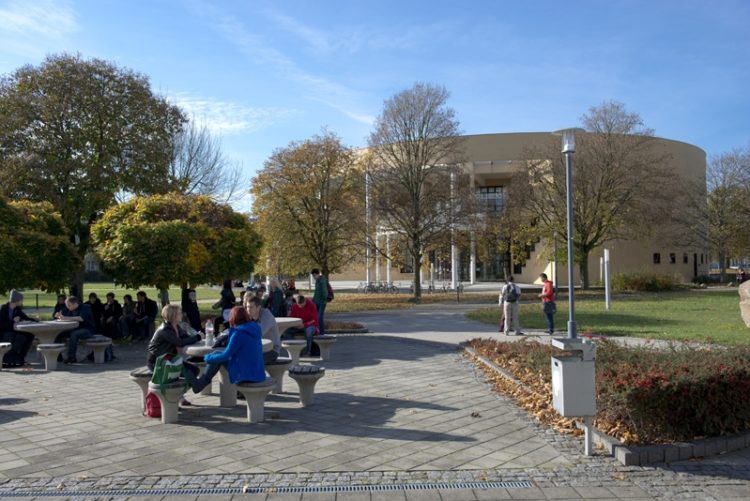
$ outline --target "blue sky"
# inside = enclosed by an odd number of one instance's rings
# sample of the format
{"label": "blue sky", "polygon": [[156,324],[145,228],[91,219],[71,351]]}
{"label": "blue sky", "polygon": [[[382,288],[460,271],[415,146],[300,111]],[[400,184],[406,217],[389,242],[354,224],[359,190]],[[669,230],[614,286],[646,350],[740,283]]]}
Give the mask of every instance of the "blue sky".
{"label": "blue sky", "polygon": [[465,134],[554,130],[577,125],[589,107],[611,99],[623,102],[660,136],[695,144],[712,156],[750,144],[750,4],[747,0],[695,1],[691,0],[533,1],[364,1],[75,0],[0,0],[0,73],[7,74],[23,64],[38,64],[46,54],[67,51],[105,59],[148,75],[155,91],[169,97],[221,136],[228,156],[242,164],[249,179],[274,149],[318,133],[325,126],[351,146],[363,146],[385,99],[419,81],[443,85],[451,92],[450,102]]}

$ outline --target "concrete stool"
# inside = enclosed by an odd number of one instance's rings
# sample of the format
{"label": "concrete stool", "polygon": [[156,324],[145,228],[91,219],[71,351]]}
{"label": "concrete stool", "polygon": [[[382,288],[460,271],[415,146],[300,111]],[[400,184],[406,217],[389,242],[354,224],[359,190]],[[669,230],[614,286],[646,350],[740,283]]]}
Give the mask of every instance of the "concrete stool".
{"label": "concrete stool", "polygon": [[164,385],[164,395],[161,391],[161,385],[150,382],[148,384],[149,393],[155,394],[159,400],[161,405],[161,418],[162,424],[173,423],[178,421],[178,413],[179,405],[188,387],[185,380],[181,378],[177,380]]}
{"label": "concrete stool", "polygon": [[104,353],[108,346],[112,344],[112,340],[106,336],[102,336],[98,335],[86,339],[86,346],[90,348],[94,351],[94,364],[104,364]]}
{"label": "concrete stool", "polygon": [[290,356],[292,360],[292,365],[297,366],[299,363],[300,355],[301,351],[305,348],[307,344],[306,340],[282,340],[282,347],[286,349]]}
{"label": "concrete stool", "polygon": [[6,352],[7,353],[11,348],[11,343],[7,342],[3,342],[1,343],[0,344],[0,362],[1,362]]}
{"label": "concrete stool", "polygon": [[296,381],[299,388],[300,404],[304,407],[314,404],[314,388],[317,381],[325,375],[325,368],[311,365],[302,366],[296,365],[289,369],[289,376]]}
{"label": "concrete stool", "polygon": [[292,359],[287,357],[279,357],[274,361],[265,364],[265,369],[269,376],[275,380],[276,380],[276,385],[272,393],[279,394],[283,392],[283,377],[286,372],[292,365]]}
{"label": "concrete stool", "polygon": [[219,371],[219,385],[220,407],[234,407],[237,403],[237,387],[230,381],[228,372],[224,364],[222,364]]}
{"label": "concrete stool", "polygon": [[249,423],[256,423],[264,421],[265,417],[264,410],[265,397],[274,389],[276,382],[274,379],[269,377],[262,382],[241,382],[236,385],[236,390],[244,395],[247,407],[247,417]]}
{"label": "concrete stool", "polygon": [[136,383],[140,387],[142,394],[141,403],[142,413],[146,412],[145,411],[145,402],[148,391],[148,384],[149,384],[154,373],[147,367],[146,366],[132,370],[129,375],[130,379]]}
{"label": "concrete stool", "polygon": [[324,335],[320,336],[315,336],[312,342],[318,344],[320,351],[320,356],[321,360],[329,360],[330,356],[331,345],[336,342],[336,336],[330,335]]}
{"label": "concrete stool", "polygon": [[46,371],[52,371],[57,370],[58,364],[58,356],[66,349],[66,345],[61,343],[51,343],[47,344],[40,344],[37,346],[37,350],[42,356],[44,360]]}

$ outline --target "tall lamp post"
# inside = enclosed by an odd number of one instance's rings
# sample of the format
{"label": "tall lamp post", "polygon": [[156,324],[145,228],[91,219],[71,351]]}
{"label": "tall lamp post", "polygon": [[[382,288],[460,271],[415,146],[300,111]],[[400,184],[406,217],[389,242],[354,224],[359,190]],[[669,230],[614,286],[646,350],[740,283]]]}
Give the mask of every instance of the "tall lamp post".
{"label": "tall lamp post", "polygon": [[569,300],[569,315],[567,335],[568,339],[573,339],[577,338],[577,332],[575,318],[574,287],[574,279],[573,275],[574,271],[573,232],[573,209],[572,200],[573,196],[572,179],[572,157],[575,151],[575,132],[571,129],[562,131],[562,152],[565,156],[566,176],[566,186],[567,244],[567,258],[568,278]]}

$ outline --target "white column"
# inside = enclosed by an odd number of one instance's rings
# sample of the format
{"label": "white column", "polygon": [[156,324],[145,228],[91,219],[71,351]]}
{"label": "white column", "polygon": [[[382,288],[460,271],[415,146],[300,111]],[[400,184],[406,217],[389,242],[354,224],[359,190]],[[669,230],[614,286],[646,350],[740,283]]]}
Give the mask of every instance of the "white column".
{"label": "white column", "polygon": [[451,215],[451,288],[456,289],[458,280],[457,279],[458,274],[457,271],[457,247],[455,241],[455,229],[453,225],[453,204],[455,193],[455,172],[451,171],[450,178]]}
{"label": "white column", "polygon": [[380,282],[381,280],[380,262],[379,239],[379,233],[376,229],[375,238],[375,277],[376,282]]}
{"label": "white column", "polygon": [[370,235],[369,231],[370,227],[370,181],[369,172],[365,171],[366,205],[366,258],[365,262],[366,268],[366,282],[368,285],[371,281],[370,266]]}
{"label": "white column", "polygon": [[391,283],[391,273],[392,263],[390,247],[390,234],[388,231],[386,234],[386,253],[387,257],[386,266],[386,279],[388,283]]}
{"label": "white column", "polygon": [[475,284],[476,280],[476,241],[475,234],[472,230],[470,237],[470,275],[469,279],[471,285]]}

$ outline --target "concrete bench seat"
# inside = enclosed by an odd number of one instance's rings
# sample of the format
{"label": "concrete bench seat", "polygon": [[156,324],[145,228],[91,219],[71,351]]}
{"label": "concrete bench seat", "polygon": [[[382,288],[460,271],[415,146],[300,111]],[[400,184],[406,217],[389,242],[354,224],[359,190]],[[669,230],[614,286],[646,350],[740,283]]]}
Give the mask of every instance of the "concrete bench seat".
{"label": "concrete bench seat", "polygon": [[244,396],[247,407],[247,417],[249,423],[256,423],[264,421],[265,417],[264,410],[264,405],[266,397],[276,386],[276,382],[274,378],[269,377],[262,382],[241,382],[235,385],[237,390]]}
{"label": "concrete bench seat", "polygon": [[43,344],[37,344],[37,351],[40,353],[44,360],[46,371],[52,371],[57,370],[58,366],[58,358],[66,348],[66,345],[61,343],[47,343]]}
{"label": "concrete bench seat", "polygon": [[145,402],[148,391],[148,386],[153,376],[153,371],[146,366],[144,366],[130,371],[129,378],[133,381],[140,387],[142,395],[141,398],[141,408],[143,414],[145,411]]}
{"label": "concrete bench seat", "polygon": [[94,356],[94,364],[103,364],[105,361],[105,351],[112,343],[111,339],[105,336],[96,334],[90,338],[80,340],[82,341],[80,342],[93,350]]}
{"label": "concrete bench seat", "polygon": [[298,340],[294,339],[292,340],[282,340],[281,344],[283,348],[287,350],[292,360],[292,365],[299,365],[300,353],[305,349],[307,342],[304,340]]}
{"label": "concrete bench seat", "polygon": [[0,362],[2,361],[4,356],[11,348],[11,343],[7,342],[4,342],[0,343]]}
{"label": "concrete bench seat", "polygon": [[276,380],[276,385],[272,393],[279,394],[283,392],[283,378],[286,372],[293,364],[292,358],[287,357],[278,357],[275,361],[264,364],[266,372],[268,373],[270,377]]}
{"label": "concrete bench seat", "polygon": [[148,392],[156,395],[160,402],[161,406],[161,418],[162,424],[174,423],[178,421],[179,409],[179,404],[182,400],[188,386],[185,379],[181,378],[164,385],[164,394],[161,390],[162,385],[151,382],[148,383]]}
{"label": "concrete bench seat", "polygon": [[289,370],[289,376],[297,382],[299,388],[300,404],[304,407],[314,404],[314,388],[318,380],[325,375],[325,368],[311,365],[294,365]]}
{"label": "concrete bench seat", "polygon": [[330,355],[331,345],[336,342],[337,339],[336,336],[330,335],[323,335],[319,336],[315,336],[313,339],[313,343],[318,345],[320,349],[320,360],[326,360],[330,359]]}

